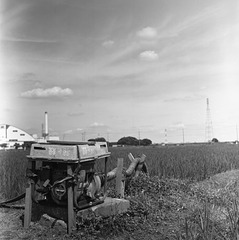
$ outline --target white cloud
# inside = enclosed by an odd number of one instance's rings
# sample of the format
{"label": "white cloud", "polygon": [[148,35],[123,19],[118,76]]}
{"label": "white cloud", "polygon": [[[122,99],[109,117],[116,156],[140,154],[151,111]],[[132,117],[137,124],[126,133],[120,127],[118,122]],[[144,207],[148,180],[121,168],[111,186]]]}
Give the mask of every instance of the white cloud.
{"label": "white cloud", "polygon": [[102,123],[94,122],[95,123],[91,124],[91,127],[99,127],[106,126]]}
{"label": "white cloud", "polygon": [[73,132],[73,130],[67,130],[62,133],[64,134],[72,134]]}
{"label": "white cloud", "polygon": [[34,43],[51,43],[49,44],[53,43],[53,44],[58,42],[54,40],[42,39],[35,39],[25,38],[11,37],[5,36],[0,39],[4,41],[15,42],[19,42]]}
{"label": "white cloud", "polygon": [[154,28],[150,27],[146,27],[137,32],[137,35],[142,38],[148,39],[152,39],[156,38],[158,34],[157,35],[157,30]]}
{"label": "white cloud", "polygon": [[103,41],[102,46],[108,48],[114,45],[114,41],[110,40],[104,42]]}
{"label": "white cloud", "polygon": [[143,52],[142,52],[139,54],[139,58],[142,60],[147,61],[153,61],[158,60],[158,54],[154,51],[145,51]]}
{"label": "white cloud", "polygon": [[55,87],[50,88],[46,89],[38,88],[21,93],[21,95],[20,96],[24,98],[40,98],[57,97],[64,97],[69,96],[73,94],[73,91],[71,89],[67,88],[63,89],[60,87],[55,86]]}
{"label": "white cloud", "polygon": [[67,130],[62,133],[65,134],[74,134],[74,133],[83,131],[85,129],[80,128],[76,128],[76,129]]}

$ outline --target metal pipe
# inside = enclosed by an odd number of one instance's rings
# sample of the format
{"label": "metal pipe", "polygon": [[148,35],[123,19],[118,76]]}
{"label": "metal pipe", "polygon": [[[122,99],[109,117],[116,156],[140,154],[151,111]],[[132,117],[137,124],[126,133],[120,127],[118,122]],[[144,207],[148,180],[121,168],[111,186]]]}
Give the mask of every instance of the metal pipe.
{"label": "metal pipe", "polygon": [[133,158],[131,163],[127,170],[126,171],[126,175],[127,177],[131,176],[133,172],[136,168],[140,160],[140,158]]}

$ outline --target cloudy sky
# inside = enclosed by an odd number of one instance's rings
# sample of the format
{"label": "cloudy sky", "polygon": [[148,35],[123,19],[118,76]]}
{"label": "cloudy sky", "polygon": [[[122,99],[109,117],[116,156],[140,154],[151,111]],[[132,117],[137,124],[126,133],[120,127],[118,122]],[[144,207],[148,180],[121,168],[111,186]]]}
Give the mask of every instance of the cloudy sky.
{"label": "cloudy sky", "polygon": [[221,140],[236,140],[239,124],[239,0],[84,0],[1,0],[0,19],[1,28],[0,45],[1,66],[0,73],[0,122],[16,126],[32,134],[41,132],[45,110],[49,115],[49,126],[51,135],[58,135],[66,140],[79,140],[102,136],[111,141],[115,141],[124,136],[131,136],[150,139],[154,142],[162,142],[166,139],[165,128],[168,142],[182,142],[184,133],[184,141],[205,141],[206,99],[209,98],[211,118],[213,126],[213,136]]}

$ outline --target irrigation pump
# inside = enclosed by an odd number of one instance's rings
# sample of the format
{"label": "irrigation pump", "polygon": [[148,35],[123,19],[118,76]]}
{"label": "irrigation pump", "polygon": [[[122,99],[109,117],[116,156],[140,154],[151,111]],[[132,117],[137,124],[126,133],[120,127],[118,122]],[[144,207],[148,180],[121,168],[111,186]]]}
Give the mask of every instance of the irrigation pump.
{"label": "irrigation pump", "polygon": [[[49,141],[45,143],[37,143],[32,145],[30,153],[28,157],[29,164],[27,169],[28,185],[26,190],[25,207],[24,226],[28,227],[31,221],[33,205],[38,206],[43,205],[45,209],[50,206],[50,210],[54,207],[67,209],[68,232],[70,232],[75,224],[75,213],[94,206],[99,205],[104,203],[106,196],[107,181],[117,178],[117,175],[121,175],[120,182],[122,179],[122,167],[120,174],[118,167],[107,173],[107,162],[110,155],[106,142],[77,142],[55,141]],[[133,175],[133,173],[137,176],[139,172],[147,165],[144,164],[145,154],[140,158],[134,158],[131,153],[129,156],[131,163],[129,167],[125,172],[125,178]],[[95,166],[97,161],[103,161],[104,171],[100,173],[96,173]]]}

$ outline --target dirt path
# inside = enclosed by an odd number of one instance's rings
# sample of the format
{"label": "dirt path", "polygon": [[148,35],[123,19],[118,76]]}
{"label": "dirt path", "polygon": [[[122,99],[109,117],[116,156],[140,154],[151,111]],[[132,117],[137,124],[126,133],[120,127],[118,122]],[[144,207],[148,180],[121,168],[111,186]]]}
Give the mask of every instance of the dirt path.
{"label": "dirt path", "polygon": [[3,239],[6,240],[20,239],[24,239],[25,238],[19,231],[22,227],[22,220],[21,222],[20,217],[22,214],[23,210],[10,209],[6,208],[0,208],[0,239],[3,240]]}

